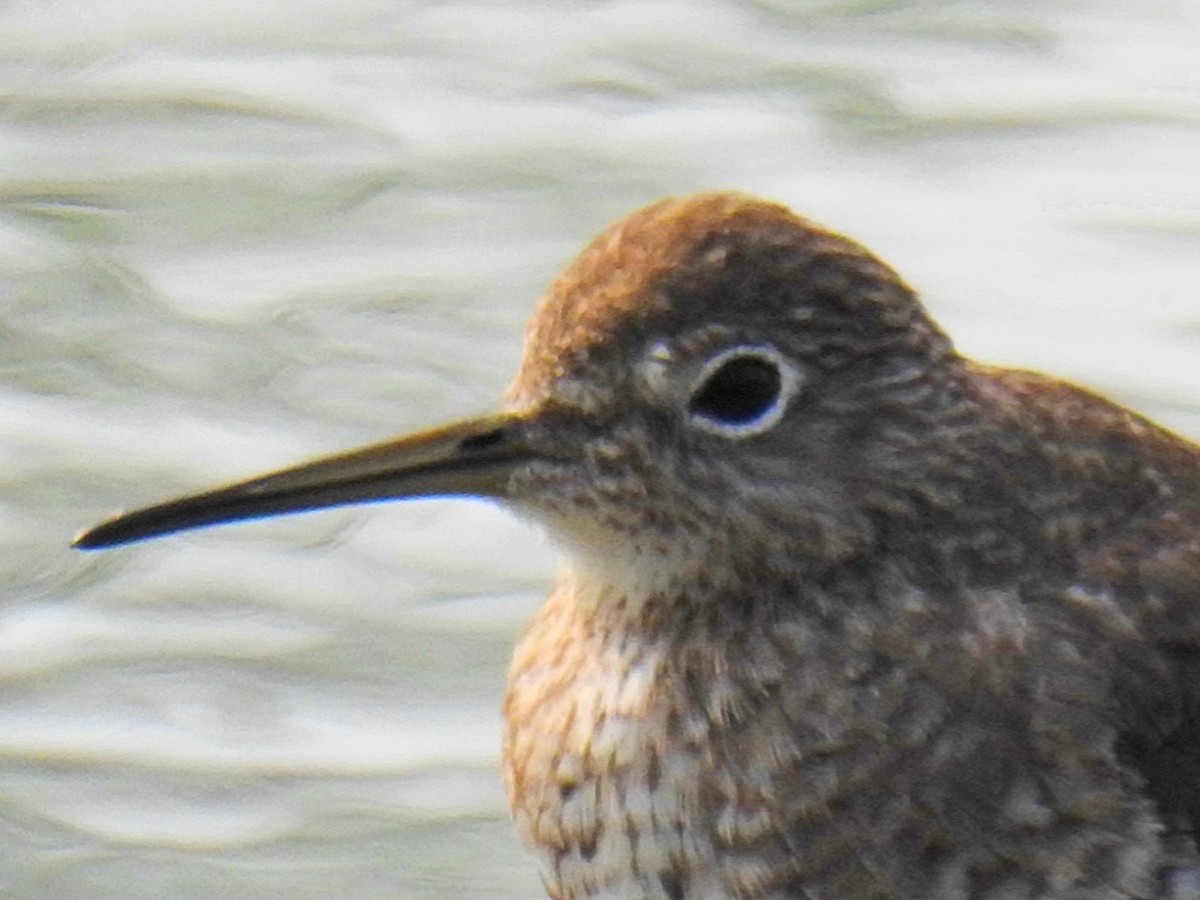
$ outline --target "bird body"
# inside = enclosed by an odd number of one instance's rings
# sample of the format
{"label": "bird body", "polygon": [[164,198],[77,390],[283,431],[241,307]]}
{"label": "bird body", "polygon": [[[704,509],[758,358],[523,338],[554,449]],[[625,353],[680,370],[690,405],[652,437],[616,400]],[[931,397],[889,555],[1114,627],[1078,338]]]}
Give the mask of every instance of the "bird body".
{"label": "bird body", "polygon": [[[1194,865],[1194,846],[1166,840],[1164,812],[1194,775],[1169,769],[1149,787],[1135,760],[1182,732],[1195,694],[1167,652],[1193,602],[1154,590],[1142,574],[1126,570],[1115,543],[1163,524],[1154,508],[1178,504],[1193,462],[1164,439],[1162,468],[1148,469],[1147,453],[1133,451],[1126,462],[1144,476],[1144,494],[1119,490],[1131,473],[1117,471],[1111,506],[1065,507],[1058,487],[1071,488],[1071,471],[1101,464],[1087,447],[1070,448],[1083,421],[1113,419],[1113,408],[1068,387],[1043,383],[1059,397],[1032,447],[1054,449],[1039,465],[1028,446],[994,449],[995,471],[1028,483],[1009,496],[1043,524],[1031,547],[1006,546],[976,508],[954,506],[968,519],[933,547],[919,533],[825,571],[809,573],[777,560],[723,579],[724,567],[700,568],[669,586],[653,573],[640,594],[636,580],[582,569],[570,574],[537,616],[515,655],[506,707],[506,772],[517,823],[527,841],[539,849],[551,896],[567,898],[834,898],[1181,897],[1170,880],[1177,867]],[[967,369],[970,385],[1005,403],[992,411],[1029,418],[1028,377]],[[1066,556],[1061,546],[1089,534],[1106,536],[1084,556]],[[1148,426],[1122,412],[1115,421],[1135,434]],[[1140,581],[1149,596],[1127,593],[1118,580]],[[966,560],[989,562],[978,576]]]}
{"label": "bird body", "polygon": [[960,356],[898,275],[863,248],[773,204],[721,192],[658,202],[604,231],[554,283],[531,322],[522,367],[500,414],[384,444],[117,518],[80,537],[81,546],[104,546],[198,525],[369,499],[451,493],[493,496],[544,523],[565,545],[573,562],[517,647],[505,707],[504,770],[518,830],[538,854],[548,894],[559,900],[1103,900],[1200,897],[1200,867],[1193,832],[1200,813],[1200,449],[1107,400],[1045,376],[978,365]]}

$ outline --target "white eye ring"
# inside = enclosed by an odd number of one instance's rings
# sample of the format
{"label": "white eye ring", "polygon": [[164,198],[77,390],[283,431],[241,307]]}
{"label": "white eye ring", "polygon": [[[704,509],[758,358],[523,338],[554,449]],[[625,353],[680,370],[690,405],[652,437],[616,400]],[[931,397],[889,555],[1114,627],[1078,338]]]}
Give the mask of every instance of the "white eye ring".
{"label": "white eye ring", "polygon": [[708,361],[691,386],[687,408],[689,421],[700,429],[731,438],[743,438],[759,434],[773,427],[782,417],[791,399],[799,390],[803,382],[802,373],[771,345],[740,345],[723,350]]}

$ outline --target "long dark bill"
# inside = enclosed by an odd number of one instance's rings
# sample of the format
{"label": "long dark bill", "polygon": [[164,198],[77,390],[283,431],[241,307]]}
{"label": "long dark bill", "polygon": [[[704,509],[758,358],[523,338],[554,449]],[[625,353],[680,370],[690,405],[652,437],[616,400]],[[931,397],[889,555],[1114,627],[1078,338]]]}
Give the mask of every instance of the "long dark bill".
{"label": "long dark bill", "polygon": [[318,460],[219,489],[120,514],[76,536],[72,546],[84,549],[101,549],[211,525],[364,502],[438,495],[504,496],[511,472],[531,457],[522,422],[514,416],[500,414],[473,419]]}

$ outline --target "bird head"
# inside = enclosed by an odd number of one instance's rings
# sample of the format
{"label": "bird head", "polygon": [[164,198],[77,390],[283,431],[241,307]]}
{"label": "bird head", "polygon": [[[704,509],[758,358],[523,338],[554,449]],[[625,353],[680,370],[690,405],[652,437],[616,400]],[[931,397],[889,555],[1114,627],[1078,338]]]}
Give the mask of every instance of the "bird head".
{"label": "bird head", "polygon": [[500,411],[116,517],[76,539],[85,548],[109,546],[194,527],[351,503],[434,495],[470,495],[499,499],[545,522],[580,557],[598,566],[680,578],[706,561],[760,567],[782,548],[796,565],[828,565],[865,551],[873,540],[872,518],[896,503],[895,485],[920,474],[959,359],[899,276],[862,247],[777,206],[728,192],[661,201],[621,220],[597,237],[553,283],[529,324],[524,360]]}

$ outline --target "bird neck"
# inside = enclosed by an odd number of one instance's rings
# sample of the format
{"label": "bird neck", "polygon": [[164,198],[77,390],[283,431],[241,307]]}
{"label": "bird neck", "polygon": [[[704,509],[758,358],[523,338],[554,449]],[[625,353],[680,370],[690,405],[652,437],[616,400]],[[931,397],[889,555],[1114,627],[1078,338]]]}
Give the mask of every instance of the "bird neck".
{"label": "bird neck", "polygon": [[774,565],[743,566],[703,557],[688,565],[662,560],[657,568],[648,564],[636,572],[614,566],[601,568],[579,562],[564,577],[541,614],[554,620],[554,628],[572,630],[572,640],[600,655],[616,649],[663,656],[674,668],[694,669],[696,674],[740,664],[738,648],[745,647],[747,658],[765,637],[785,631],[839,640],[849,615],[887,621],[897,600],[914,592],[931,595],[932,590],[912,582],[899,560],[860,558],[822,569]]}

